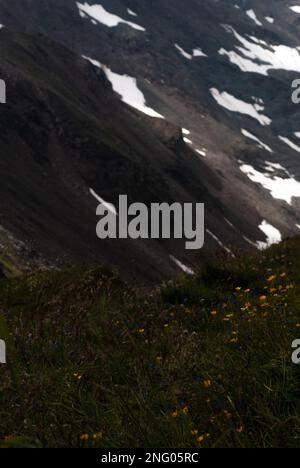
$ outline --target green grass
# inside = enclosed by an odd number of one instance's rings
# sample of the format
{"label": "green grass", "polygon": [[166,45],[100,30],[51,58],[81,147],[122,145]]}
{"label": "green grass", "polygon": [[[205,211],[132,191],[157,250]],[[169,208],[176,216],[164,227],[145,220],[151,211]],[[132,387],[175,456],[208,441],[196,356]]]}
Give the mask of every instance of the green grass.
{"label": "green grass", "polygon": [[265,252],[232,260],[221,259],[208,265],[194,278],[181,277],[178,281],[165,284],[157,291],[143,295],[133,292],[115,276],[99,268],[85,268],[63,272],[43,273],[0,282],[0,312],[7,322],[16,351],[9,351],[10,366],[1,366],[0,399],[0,446],[185,448],[208,447],[300,447],[300,368],[291,362],[291,342],[300,337],[299,318],[300,239],[292,239]]}

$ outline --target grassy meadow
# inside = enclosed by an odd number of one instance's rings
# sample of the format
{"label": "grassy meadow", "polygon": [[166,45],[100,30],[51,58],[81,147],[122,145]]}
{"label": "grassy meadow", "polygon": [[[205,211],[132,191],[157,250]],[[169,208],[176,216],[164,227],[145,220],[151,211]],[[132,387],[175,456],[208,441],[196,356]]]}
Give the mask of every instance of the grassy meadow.
{"label": "grassy meadow", "polygon": [[61,272],[44,272],[0,281],[0,337],[7,342],[8,365],[1,365],[0,392],[0,446],[5,447],[205,448],[218,447],[300,447],[300,367],[291,362],[292,341],[300,337],[300,238],[287,241],[264,252],[239,256],[233,260],[220,255],[213,258],[193,277],[181,276],[176,282],[169,282],[151,292],[135,292],[116,276],[98,267],[87,267]]}

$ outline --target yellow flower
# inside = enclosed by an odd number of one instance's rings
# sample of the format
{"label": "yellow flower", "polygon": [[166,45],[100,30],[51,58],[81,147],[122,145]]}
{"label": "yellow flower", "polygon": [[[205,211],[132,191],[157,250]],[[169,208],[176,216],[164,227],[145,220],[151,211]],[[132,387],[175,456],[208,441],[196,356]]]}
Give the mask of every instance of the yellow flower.
{"label": "yellow flower", "polygon": [[271,275],[267,280],[267,282],[271,282],[275,280],[276,279],[276,275]]}
{"label": "yellow flower", "polygon": [[284,278],[288,275],[284,272],[280,274],[281,279],[282,278]]}
{"label": "yellow flower", "polygon": [[203,384],[205,388],[210,388],[212,385],[212,381],[209,379],[208,379],[204,381]]}
{"label": "yellow flower", "polygon": [[223,321],[227,322],[231,320],[234,316],[234,314],[227,314],[223,319]]}
{"label": "yellow flower", "polygon": [[248,293],[252,290],[248,288],[248,289],[245,290],[245,293]]}
{"label": "yellow flower", "polygon": [[197,436],[198,434],[198,430],[196,429],[191,431],[192,436]]}
{"label": "yellow flower", "polygon": [[182,413],[185,415],[187,415],[189,411],[189,410],[188,406],[186,406],[182,409]]}
{"label": "yellow flower", "polygon": [[145,329],[142,328],[138,330],[139,334],[144,334],[145,333]]}
{"label": "yellow flower", "polygon": [[267,297],[265,296],[261,296],[260,299],[261,302],[265,302],[267,299]]}
{"label": "yellow flower", "polygon": [[93,439],[96,440],[101,440],[103,437],[103,433],[101,432],[97,432],[99,433],[94,433],[93,435]]}
{"label": "yellow flower", "polygon": [[237,287],[236,286],[235,291],[239,292],[243,289],[241,287]]}
{"label": "yellow flower", "polygon": [[178,411],[176,410],[172,412],[171,415],[172,418],[177,418],[178,416]]}
{"label": "yellow flower", "polygon": [[242,424],[240,427],[236,429],[237,434],[238,433],[240,433],[244,432],[244,427]]}
{"label": "yellow flower", "polygon": [[218,315],[217,314],[217,312],[218,311],[215,310],[211,311],[211,315],[214,316]]}
{"label": "yellow flower", "polygon": [[197,438],[197,442],[201,444],[202,443],[208,438],[211,436],[209,435],[211,434],[207,433],[203,435],[202,435]]}
{"label": "yellow flower", "polygon": [[90,436],[86,433],[82,434],[80,437],[80,441],[83,442],[88,441],[89,437]]}

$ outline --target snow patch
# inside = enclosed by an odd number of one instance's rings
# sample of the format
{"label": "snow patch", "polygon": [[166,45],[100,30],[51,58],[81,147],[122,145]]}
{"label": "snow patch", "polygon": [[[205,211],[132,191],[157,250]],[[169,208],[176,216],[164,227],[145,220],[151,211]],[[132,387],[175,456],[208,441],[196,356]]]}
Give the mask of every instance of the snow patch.
{"label": "snow patch", "polygon": [[181,262],[181,261],[174,257],[175,256],[170,255],[170,259],[185,273],[189,275],[193,275],[195,274],[193,270],[189,267],[188,267]]}
{"label": "snow patch", "polygon": [[235,257],[235,256],[231,250],[223,244],[221,240],[214,234],[209,230],[207,228],[206,231],[210,236],[210,237],[214,239],[220,247],[221,247],[229,254],[233,257]]}
{"label": "snow patch", "polygon": [[220,93],[216,88],[211,88],[210,91],[212,95],[219,105],[225,108],[230,111],[247,115],[257,120],[262,125],[270,125],[272,121],[269,117],[259,113],[259,112],[264,110],[264,106],[260,105],[256,103],[253,104],[244,102],[245,101],[240,100],[226,92]]}
{"label": "snow patch", "polygon": [[136,17],[138,16],[134,11],[128,8],[127,11],[129,15]]}
{"label": "snow patch", "polygon": [[256,25],[260,26],[264,26],[263,25],[258,19],[254,11],[254,10],[251,9],[246,11],[247,16],[254,21]]}
{"label": "snow patch", "polygon": [[265,220],[263,220],[263,222],[259,225],[259,229],[264,233],[268,241],[264,242],[258,241],[257,243],[257,247],[261,250],[263,250],[271,246],[271,245],[280,243],[282,240],[282,236],[279,230],[270,224]]}
{"label": "snow patch", "polygon": [[197,48],[192,51],[192,54],[191,54],[187,52],[180,46],[176,43],[175,42],[175,47],[179,52],[182,56],[188,60],[192,60],[193,58],[200,57],[207,57],[207,55],[203,52],[201,48]]}
{"label": "snow patch", "polygon": [[271,24],[275,23],[274,22],[274,18],[269,16],[265,16],[266,21],[270,23]]}
{"label": "snow patch", "polygon": [[242,235],[244,236],[242,236],[245,241],[254,247],[258,248],[257,247],[257,244],[251,240],[246,236]]}
{"label": "snow patch", "polygon": [[300,6],[296,5],[295,6],[291,6],[290,9],[294,12],[300,14]]}
{"label": "snow patch", "polygon": [[131,77],[127,75],[121,75],[113,72],[107,67],[103,65],[99,62],[88,57],[84,56],[82,57],[89,61],[95,66],[102,69],[106,75],[106,76],[112,85],[114,91],[120,95],[123,102],[145,114],[151,117],[164,119],[164,117],[151,108],[146,105],[146,101],[144,95],[138,87],[136,78]]}
{"label": "snow patch", "polygon": [[265,169],[266,171],[274,173],[277,169],[277,171],[281,171],[287,175],[288,177],[292,177],[291,176],[288,170],[284,168],[281,164],[277,163],[274,163],[266,161],[265,163],[266,165]]}
{"label": "snow patch", "polygon": [[91,195],[102,205],[109,211],[115,215],[116,216],[118,216],[116,209],[114,205],[108,202],[107,202],[102,198],[91,188],[89,190]]}
{"label": "snow patch", "polygon": [[205,157],[207,156],[207,150],[206,148],[202,148],[200,151],[200,149],[196,149],[196,151],[200,156]]}
{"label": "snow patch", "polygon": [[193,57],[208,57],[202,50],[201,48],[197,48],[193,50]]}
{"label": "snow patch", "polygon": [[98,23],[106,25],[108,27],[115,27],[122,23],[127,25],[136,30],[141,31],[146,31],[146,29],[139,25],[133,22],[127,21],[116,15],[108,12],[102,5],[97,4],[91,5],[86,2],[82,3],[76,2],[81,17],[84,18],[88,17],[98,22]]}
{"label": "snow patch", "polygon": [[257,137],[246,130],[245,129],[241,129],[241,133],[246,137],[258,143],[258,147],[267,151],[271,153],[273,153],[273,151],[269,146],[264,143],[258,138]]}
{"label": "snow patch", "polygon": [[[285,169],[281,165],[273,164],[275,163],[266,162],[266,168],[265,166],[266,173],[261,172],[253,168],[251,165],[243,164],[240,166],[240,170],[245,174],[246,174],[251,181],[261,185],[267,190],[271,192],[271,196],[275,199],[283,200],[290,205],[292,204],[293,197],[300,197],[300,183]],[[286,177],[281,177],[272,173],[276,170],[281,170]]]}
{"label": "snow patch", "polygon": [[300,154],[300,147],[287,138],[282,136],[278,136],[279,139],[291,148],[297,152],[299,152]]}
{"label": "snow patch", "polygon": [[234,36],[241,45],[239,46],[235,46],[235,50],[228,51],[223,48],[219,49],[219,54],[228,57],[231,62],[239,67],[243,72],[258,73],[267,76],[270,70],[283,70],[300,72],[300,54],[298,49],[283,45],[275,45],[269,44],[253,36],[251,36],[247,39],[236,32],[235,29],[228,25],[224,26],[226,31],[234,35]]}

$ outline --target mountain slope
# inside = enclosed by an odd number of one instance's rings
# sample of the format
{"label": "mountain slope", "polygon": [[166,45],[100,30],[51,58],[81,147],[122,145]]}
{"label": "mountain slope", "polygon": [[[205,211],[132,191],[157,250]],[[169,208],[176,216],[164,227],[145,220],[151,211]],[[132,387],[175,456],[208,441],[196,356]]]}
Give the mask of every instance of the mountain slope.
{"label": "mountain slope", "polygon": [[99,262],[118,267],[126,277],[152,280],[171,275],[180,271],[169,256],[180,253],[185,256],[183,243],[142,241],[101,241],[96,238],[96,209],[98,202],[91,196],[90,189],[111,202],[117,204],[119,194],[128,194],[129,200],[146,202],[206,201],[212,214],[207,217],[215,224],[215,213],[223,213],[226,209],[211,192],[210,187],[218,188],[218,182],[213,174],[184,144],[180,130],[163,121],[159,123],[134,111],[120,102],[102,72],[80,57],[48,39],[2,30],[1,35],[1,75],[8,84],[8,104],[1,107],[0,125],[1,139],[1,174],[0,201],[1,223],[5,229],[24,242],[29,250],[28,255],[38,262],[58,266],[86,262]]}
{"label": "mountain slope", "polygon": [[[197,201],[206,203],[206,248],[224,248],[241,247],[249,249],[298,233],[300,181],[298,126],[299,107],[291,102],[291,84],[300,71],[299,38],[299,15],[290,9],[292,2],[275,0],[264,2],[249,0],[238,1],[192,0],[187,5],[177,0],[160,1],[110,0],[84,2],[44,0],[0,0],[0,22],[6,26],[0,32],[3,44],[1,76],[9,82],[11,73],[25,75],[35,90],[18,100],[18,114],[29,107],[43,124],[38,128],[32,115],[28,124],[8,129],[30,140],[30,165],[26,164],[25,189],[21,183],[24,166],[11,158],[3,161],[3,174],[9,173],[1,198],[4,227],[20,240],[33,241],[43,263],[55,264],[56,257],[64,264],[86,261],[100,261],[119,267],[127,276],[159,278],[176,274],[179,270],[169,257],[173,254],[189,265],[193,262],[191,254],[175,243],[134,242],[133,246],[117,242],[100,244],[95,238],[95,207],[89,197],[89,187],[110,202],[116,203],[119,193],[126,193],[132,201]],[[113,93],[108,81],[120,92],[120,81],[124,75],[137,79],[138,89],[143,93],[148,107],[166,118],[150,118],[121,102],[118,92]],[[49,185],[42,179],[35,163],[41,158],[51,159],[51,172],[45,172]],[[11,94],[6,111],[1,107],[2,125],[7,125],[7,113],[17,111]],[[122,100],[135,106],[129,88]],[[34,173],[40,181],[35,185],[27,182]],[[31,36],[18,36],[9,30],[24,31]],[[100,67],[84,64],[83,55]],[[14,95],[23,94],[21,79]],[[20,228],[21,218],[32,219]],[[23,42],[28,44],[25,59]],[[44,218],[45,209],[53,215]],[[26,202],[26,216],[21,213]],[[181,127],[189,131],[182,135]],[[38,90],[39,99],[33,98]],[[11,121],[19,122],[15,115]],[[21,172],[12,176],[14,170]]]}

